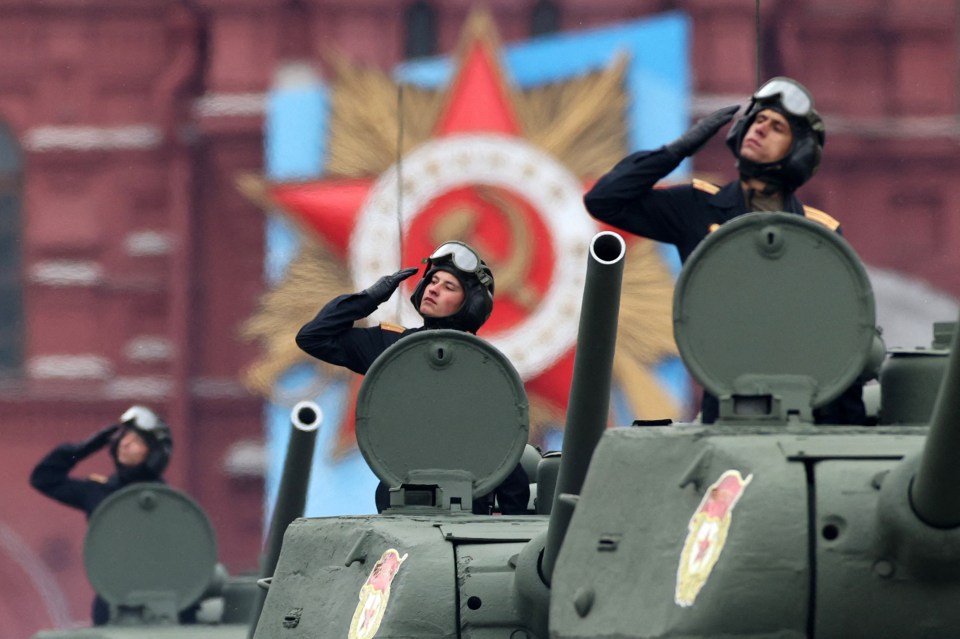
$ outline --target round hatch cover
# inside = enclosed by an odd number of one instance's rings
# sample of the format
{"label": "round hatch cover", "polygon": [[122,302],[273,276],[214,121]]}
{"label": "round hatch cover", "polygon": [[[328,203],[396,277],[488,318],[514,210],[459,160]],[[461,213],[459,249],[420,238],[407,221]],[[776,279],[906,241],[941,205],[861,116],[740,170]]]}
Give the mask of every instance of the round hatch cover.
{"label": "round hatch cover", "polygon": [[455,330],[429,330],[413,334],[394,344],[375,361],[365,376],[357,398],[356,429],[358,447],[375,474],[391,487],[407,483],[410,471],[433,470],[463,470],[473,475],[473,497],[484,495],[500,484],[519,462],[528,438],[528,400],[518,373],[501,352],[480,338]]}
{"label": "round hatch cover", "polygon": [[807,376],[817,383],[812,405],[818,407],[837,397],[861,374],[868,359],[875,332],[875,304],[871,285],[859,258],[844,239],[822,225],[798,215],[783,213],[751,213],[727,222],[705,238],[687,260],[677,282],[674,301],[674,332],[679,351],[689,371],[709,391],[719,397],[736,393],[735,383],[744,376]]}
{"label": "round hatch cover", "polygon": [[217,557],[217,547],[214,532],[207,516],[190,497],[162,483],[135,483],[109,496],[92,514],[86,534],[83,553],[88,578],[95,591],[109,603],[131,605],[148,604],[152,596],[176,602],[177,610],[182,611],[197,601],[209,585],[214,573]]}

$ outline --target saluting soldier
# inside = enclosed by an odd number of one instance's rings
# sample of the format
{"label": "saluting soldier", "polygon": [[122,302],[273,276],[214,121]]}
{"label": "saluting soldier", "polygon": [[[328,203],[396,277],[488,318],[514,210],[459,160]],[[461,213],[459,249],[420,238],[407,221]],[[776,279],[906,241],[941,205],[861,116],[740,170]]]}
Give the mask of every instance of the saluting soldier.
{"label": "saluting soldier", "polygon": [[[656,189],[655,184],[675,169],[683,159],[693,155],[726,124],[732,120],[740,106],[729,106],[718,110],[699,121],[679,138],[657,149],[632,153],[618,163],[594,185],[584,198],[586,209],[596,219],[631,233],[676,246],[682,262],[686,260],[702,239],[723,223],[745,213],[759,211],[779,211],[801,215],[818,222],[839,233],[841,224],[823,211],[804,205],[795,194],[796,190],[813,176],[819,166],[825,139],[825,125],[815,109],[813,97],[805,87],[791,78],[777,76],[761,86],[753,95],[747,111],[730,129],[725,141],[735,157],[739,178],[721,187],[695,178],[692,183]],[[814,412],[817,423],[862,424],[865,420],[861,383],[856,382],[836,400]],[[701,421],[712,424],[718,416],[719,408],[717,398],[704,392]]]}
{"label": "saluting soldier", "polygon": [[[492,270],[468,244],[452,241],[441,244],[427,259],[423,275],[409,299],[425,321],[422,327],[411,328],[385,323],[372,327],[355,327],[354,323],[370,315],[395,292],[401,282],[417,273],[419,269],[413,266],[382,277],[370,287],[360,292],[338,296],[326,304],[313,319],[301,328],[296,338],[297,345],[307,353],[325,362],[345,367],[359,374],[365,374],[378,356],[403,337],[419,331],[435,329],[452,329],[476,334],[492,313],[495,286]],[[529,478],[519,464],[501,485],[494,490],[502,514],[526,514],[530,495]],[[474,501],[473,511],[479,514],[491,512],[494,497],[492,493]],[[376,495],[377,508],[380,512],[388,506],[388,488],[381,482]]]}
{"label": "saluting soldier", "polygon": [[[138,482],[163,482],[163,473],[169,462],[172,449],[172,440],[169,426],[149,408],[135,404],[124,412],[118,423],[107,426],[80,443],[62,443],[49,452],[36,466],[30,476],[31,486],[46,496],[85,513],[88,519],[96,509],[107,497],[125,487]],[[107,447],[116,471],[109,476],[93,475],[85,478],[71,477],[70,473],[78,463]],[[109,619],[109,605],[98,595],[92,605],[92,620],[94,625],[105,625]],[[181,621],[191,621],[196,610],[190,609],[187,614],[181,614]]]}

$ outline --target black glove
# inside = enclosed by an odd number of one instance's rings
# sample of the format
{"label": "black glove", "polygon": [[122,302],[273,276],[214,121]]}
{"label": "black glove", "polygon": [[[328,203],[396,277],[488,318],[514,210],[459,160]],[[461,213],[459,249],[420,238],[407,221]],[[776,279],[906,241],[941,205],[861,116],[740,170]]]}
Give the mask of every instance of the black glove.
{"label": "black glove", "polygon": [[76,444],[76,456],[82,458],[92,454],[106,445],[114,434],[120,427],[119,425],[112,425],[103,429],[82,442]]}
{"label": "black glove", "polygon": [[718,110],[702,118],[681,136],[665,146],[666,150],[678,158],[689,157],[698,151],[710,138],[714,136],[721,127],[730,122],[734,115],[739,109],[739,105],[732,105]]}
{"label": "black glove", "polygon": [[410,267],[399,271],[391,275],[384,276],[379,279],[372,285],[362,292],[366,294],[372,298],[378,305],[388,300],[393,293],[398,287],[402,281],[414,275],[419,269],[416,267]]}

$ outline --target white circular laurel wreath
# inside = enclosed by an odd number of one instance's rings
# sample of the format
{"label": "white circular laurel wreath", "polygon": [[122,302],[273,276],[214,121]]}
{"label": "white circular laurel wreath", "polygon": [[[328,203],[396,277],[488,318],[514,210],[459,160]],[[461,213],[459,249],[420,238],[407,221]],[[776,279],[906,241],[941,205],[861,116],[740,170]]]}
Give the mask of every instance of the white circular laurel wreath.
{"label": "white circular laurel wreath", "polygon": [[[550,241],[555,261],[547,292],[538,306],[521,323],[506,330],[483,335],[510,359],[523,379],[538,375],[573,347],[577,334],[579,312],[585,276],[587,247],[598,227],[584,210],[582,203],[583,185],[554,158],[518,138],[487,134],[451,136],[427,142],[402,159],[403,196],[400,214],[404,233],[408,231],[413,220],[436,197],[459,187],[481,184],[504,188],[525,197],[540,214],[550,236],[537,241]],[[360,290],[381,276],[401,268],[397,218],[397,169],[395,165],[380,176],[361,209],[349,245],[349,263],[356,290]],[[417,325],[420,319],[411,305],[404,303],[400,323],[409,326]],[[371,325],[397,318],[386,316],[395,305],[385,304],[369,318]]]}

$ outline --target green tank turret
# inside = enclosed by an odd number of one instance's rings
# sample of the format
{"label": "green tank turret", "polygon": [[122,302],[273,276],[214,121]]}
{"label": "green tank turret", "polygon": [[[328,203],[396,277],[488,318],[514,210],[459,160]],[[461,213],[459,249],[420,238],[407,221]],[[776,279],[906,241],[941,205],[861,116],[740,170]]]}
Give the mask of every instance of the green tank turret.
{"label": "green tank turret", "polygon": [[[230,576],[217,559],[217,539],[205,511],[187,494],[161,483],[135,483],[109,496],[91,515],[84,544],[84,563],[91,586],[110,607],[110,619],[106,625],[84,628],[40,631],[33,639],[241,639],[249,636],[259,602],[256,576]],[[309,476],[315,433],[320,421],[320,409],[312,402],[300,402],[291,413],[292,432],[291,441],[271,528],[274,543],[268,543],[261,569],[270,575],[279,550],[279,540],[287,523],[302,514],[307,482],[297,479]]]}
{"label": "green tank turret", "polygon": [[[891,425],[882,416],[900,408],[880,405],[880,424],[858,426],[814,425],[811,413],[877,368],[873,294],[859,259],[841,237],[805,219],[784,214],[753,214],[728,223],[707,238],[686,263],[677,286],[674,310],[676,340],[687,367],[720,401],[720,420],[714,425],[686,424],[607,431],[597,450],[556,570],[551,595],[550,632],[557,637],[635,636],[642,637],[952,637],[960,623],[953,601],[958,593],[958,482],[952,444],[960,414],[958,378],[948,372],[939,391],[941,400],[930,424]],[[949,370],[959,361],[955,342]]]}
{"label": "green tank turret", "polygon": [[903,348],[890,349],[888,359],[882,369],[880,380],[881,404],[884,408],[879,417],[884,424],[925,424],[929,422],[940,384],[950,353],[950,341],[956,326],[955,322],[938,322],[933,325],[933,339],[929,347]]}
{"label": "green tank turret", "polygon": [[[624,242],[616,234],[600,234],[591,245],[564,450],[539,461],[537,515],[502,517],[474,516],[463,504],[497,483],[521,456],[526,436],[526,401],[512,367],[495,348],[469,335],[430,331],[400,341],[376,362],[362,385],[357,417],[358,443],[373,471],[391,488],[391,507],[381,515],[299,519],[289,526],[255,635],[257,639],[345,636],[350,639],[455,637],[568,638],[767,637],[797,638],[954,637],[960,622],[954,603],[960,586],[960,475],[953,460],[960,410],[960,351],[956,329],[936,328],[937,366],[916,366],[887,356],[877,329],[872,288],[859,258],[840,236],[799,216],[759,212],[722,225],[690,256],[677,283],[674,307],[675,338],[687,368],[720,405],[716,424],[684,423],[606,429]],[[814,417],[819,410],[880,373],[880,406],[859,425],[832,425]],[[919,384],[923,393],[885,386]]]}
{"label": "green tank turret", "polygon": [[[499,516],[473,515],[469,503],[501,483],[527,450],[528,402],[519,375],[503,354],[485,341],[463,332],[435,330],[415,334],[395,344],[376,361],[364,379],[357,402],[357,441],[365,460],[390,490],[390,507],[381,515],[296,520],[289,528],[256,633],[256,639],[337,636],[356,638],[478,635],[533,636],[546,625],[549,602],[539,566],[547,541],[548,517],[544,515]],[[587,447],[600,437],[607,423],[611,361],[600,361],[596,356],[612,358],[625,243],[614,233],[601,233],[591,244],[585,296],[596,320],[607,328],[581,325],[575,390],[569,409],[583,429]],[[572,499],[589,464],[590,452],[581,447],[571,456],[577,464],[565,474],[563,500]],[[559,516],[554,533],[561,544],[566,521]],[[538,486],[538,497],[550,496],[556,491]],[[568,514],[570,509],[554,508],[554,516]]]}
{"label": "green tank turret", "polygon": [[83,555],[89,581],[96,593],[109,604],[110,618],[106,625],[85,628],[41,631],[34,639],[204,639],[245,637],[249,622],[249,612],[256,586],[254,578],[230,577],[217,561],[217,540],[208,518],[196,502],[181,491],[160,483],[135,483],[111,495],[92,514],[85,539]]}

